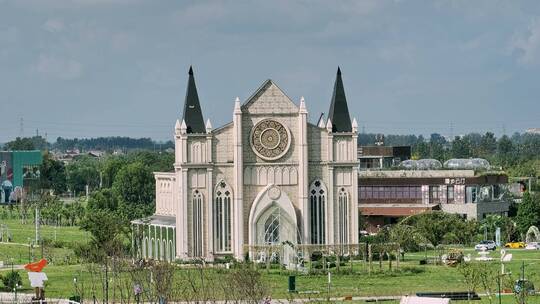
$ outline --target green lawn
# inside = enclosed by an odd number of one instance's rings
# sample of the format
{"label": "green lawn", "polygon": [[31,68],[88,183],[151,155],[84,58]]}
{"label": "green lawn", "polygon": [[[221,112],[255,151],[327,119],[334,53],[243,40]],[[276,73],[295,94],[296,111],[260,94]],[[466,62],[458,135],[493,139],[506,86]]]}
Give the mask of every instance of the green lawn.
{"label": "green lawn", "polygon": [[[359,296],[379,296],[412,294],[423,291],[466,291],[462,276],[456,268],[432,265],[419,265],[419,260],[424,258],[424,252],[406,254],[405,261],[401,263],[400,269],[396,269],[396,262],[392,262],[393,270],[389,270],[388,262],[383,262],[381,272],[378,261],[374,261],[371,275],[367,271],[367,265],[357,260],[353,265],[353,274],[333,274],[330,292],[330,297]],[[44,255],[52,262],[44,269],[49,278],[46,289],[48,297],[67,298],[75,293],[73,278],[77,276],[79,284],[87,286],[93,281],[85,267],[78,265],[66,265],[75,263],[72,250],[67,248],[44,247]],[[30,224],[23,225],[17,220],[0,220],[0,224],[6,222],[13,236],[13,242],[19,244],[0,244],[0,260],[9,265],[12,257],[15,264],[27,263],[29,256],[35,260],[41,257],[41,248],[37,247],[29,252],[28,239],[34,237],[34,226]],[[540,289],[540,251],[509,250],[513,255],[513,260],[505,267],[515,279],[520,272],[521,263],[525,262],[526,277],[534,283],[537,289]],[[295,297],[327,298],[327,274],[313,275],[297,274],[296,286],[299,292]],[[268,271],[261,269],[263,281],[267,283],[273,298],[286,298],[290,296],[287,291],[287,279],[291,272],[274,269]],[[77,227],[60,227],[42,226],[41,233],[42,237],[53,239],[56,231],[56,239],[68,242],[86,242],[89,238],[88,234]],[[208,269],[208,275],[218,282],[226,279],[226,273],[213,269]],[[23,292],[31,292],[26,274],[22,273],[23,279]],[[487,262],[485,266],[500,269],[499,262]],[[503,303],[515,303],[513,297],[505,295]],[[184,268],[179,268],[175,277],[180,277],[188,271]],[[477,256],[475,250],[467,249],[464,254],[470,254],[473,258]],[[529,303],[540,303],[540,297],[530,299]],[[490,255],[497,259],[500,253],[496,251]],[[433,257],[436,253],[429,250],[428,255]],[[488,303],[487,298],[482,301],[474,303]],[[341,269],[350,269],[349,263]],[[483,288],[479,288],[478,293],[484,293]]]}
{"label": "green lawn", "polygon": [[[78,226],[58,226],[58,227],[46,225],[41,225],[40,230],[40,234],[41,238],[46,238],[52,240],[61,240],[67,242],[81,242],[89,240],[89,234],[85,231],[81,230]],[[29,240],[35,240],[35,225],[30,221],[26,224],[21,224],[21,220],[15,220],[11,219],[7,220],[0,219],[0,224],[6,224],[12,236],[12,242],[28,244]]]}
{"label": "green lawn", "polygon": [[[343,275],[333,273],[330,297],[359,296],[380,296],[414,294],[423,291],[465,291],[466,287],[463,282],[462,276],[456,268],[432,265],[422,266],[418,265],[418,260],[423,257],[423,253],[407,254],[405,262],[401,263],[400,270],[388,271],[388,262],[383,262],[383,272],[378,271],[378,263],[374,263],[374,269],[370,276],[365,270],[365,266],[360,262],[353,263],[355,274]],[[77,277],[79,283],[88,286],[92,280],[84,267],[78,265],[64,266],[53,266],[46,267],[46,272],[49,278],[46,289],[48,297],[58,297],[65,298],[75,293],[73,278]],[[520,273],[521,261],[525,261],[527,278],[533,281],[538,289],[540,285],[540,251],[510,250],[514,256],[514,260],[508,264],[506,269],[516,275]],[[302,275],[298,274],[296,285],[299,292],[295,297],[327,298],[327,275]],[[271,291],[273,299],[290,297],[287,291],[287,279],[290,272],[273,269],[269,271],[261,270],[262,276]],[[218,281],[227,279],[224,272],[213,269],[208,269],[209,276]],[[512,296],[503,296],[503,303],[516,303]],[[499,262],[486,263],[486,267],[493,267],[499,269]],[[528,303],[540,303],[540,297],[529,298]],[[177,277],[188,270],[180,268],[176,272]],[[28,286],[27,278],[23,274],[24,280],[23,286]],[[474,303],[488,303],[486,296],[483,301]],[[483,288],[478,288],[478,293],[484,293]],[[31,292],[27,288],[23,291]],[[470,250],[466,251],[477,255]],[[493,253],[494,257],[499,254]]]}
{"label": "green lawn", "polygon": [[[0,220],[0,224],[6,224],[12,237],[11,243],[0,243],[0,261],[3,261],[5,265],[10,264],[12,259],[15,264],[21,264],[28,263],[29,258],[34,261],[42,258],[42,250],[40,246],[33,246],[29,249],[29,243],[35,239],[35,227],[33,223],[21,224],[20,220]],[[65,264],[68,258],[73,260],[73,250],[68,249],[68,245],[77,242],[87,242],[89,238],[89,234],[81,229],[77,226],[61,226],[57,227],[45,225],[40,226],[40,236],[42,239],[55,240],[66,243],[64,248],[55,248],[50,245],[43,247],[43,255],[53,264]]]}

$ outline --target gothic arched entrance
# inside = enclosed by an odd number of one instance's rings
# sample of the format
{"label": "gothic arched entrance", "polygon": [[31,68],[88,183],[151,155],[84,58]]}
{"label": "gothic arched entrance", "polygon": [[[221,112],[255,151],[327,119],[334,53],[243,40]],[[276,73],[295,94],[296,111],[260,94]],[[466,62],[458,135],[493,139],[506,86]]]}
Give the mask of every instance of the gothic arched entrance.
{"label": "gothic arched entrance", "polygon": [[293,248],[298,242],[298,230],[296,214],[293,204],[286,193],[280,190],[280,188],[272,184],[265,187],[256,197],[251,208],[249,219],[249,245],[254,246],[268,246],[277,245],[276,248],[281,248],[280,252],[272,251],[271,256],[257,257],[257,253],[250,250],[250,255],[252,259],[279,259],[281,263],[289,266],[294,261],[295,249]]}

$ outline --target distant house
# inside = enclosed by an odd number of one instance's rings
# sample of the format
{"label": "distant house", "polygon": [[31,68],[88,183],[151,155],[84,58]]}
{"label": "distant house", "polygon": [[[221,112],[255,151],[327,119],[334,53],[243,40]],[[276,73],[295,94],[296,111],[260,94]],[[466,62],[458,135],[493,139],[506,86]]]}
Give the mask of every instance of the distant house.
{"label": "distant house", "polygon": [[510,201],[504,198],[503,192],[508,182],[508,176],[500,172],[478,172],[472,169],[464,170],[405,170],[359,171],[359,209],[362,215],[366,217],[368,232],[375,232],[384,225],[397,223],[401,218],[428,211],[437,210],[460,215],[464,218],[481,220],[489,214],[495,214],[506,215],[509,209]]}
{"label": "distant house", "polygon": [[41,151],[37,150],[31,151],[0,151],[0,203],[5,203],[16,202],[25,195],[31,187],[35,186],[39,183],[40,173],[40,167],[43,161]]}

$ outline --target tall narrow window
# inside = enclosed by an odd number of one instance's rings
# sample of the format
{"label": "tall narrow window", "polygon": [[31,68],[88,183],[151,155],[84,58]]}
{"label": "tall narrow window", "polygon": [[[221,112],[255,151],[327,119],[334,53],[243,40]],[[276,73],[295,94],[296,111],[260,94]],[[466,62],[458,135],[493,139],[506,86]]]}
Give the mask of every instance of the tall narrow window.
{"label": "tall narrow window", "polygon": [[270,245],[279,243],[280,216],[280,212],[279,208],[276,208],[271,214],[266,221],[264,225],[265,234],[264,235],[265,243]]}
{"label": "tall narrow window", "polygon": [[231,223],[232,201],[232,193],[230,188],[223,180],[217,184],[215,193],[214,216],[214,231],[216,252],[231,252],[231,229],[232,221]]}
{"label": "tall narrow window", "polygon": [[339,192],[338,199],[338,238],[340,244],[348,244],[348,237],[349,231],[348,226],[349,222],[348,209],[349,209],[348,202],[349,204],[348,194],[344,188],[341,188]]}
{"label": "tall narrow window", "polygon": [[312,184],[310,188],[310,218],[311,240],[311,244],[325,244],[326,240],[326,231],[325,227],[326,223],[326,214],[325,210],[326,202],[326,189],[323,184],[320,180],[315,180]]}
{"label": "tall narrow window", "polygon": [[447,189],[447,202],[449,203],[453,203],[454,201],[454,186],[448,186]]}
{"label": "tall narrow window", "polygon": [[193,191],[192,218],[192,227],[193,253],[193,257],[202,257],[203,255],[203,209],[203,200],[202,193],[198,190]]}
{"label": "tall narrow window", "polygon": [[429,186],[429,201],[431,204],[435,203],[439,203],[439,197],[440,199],[439,190],[439,186]]}

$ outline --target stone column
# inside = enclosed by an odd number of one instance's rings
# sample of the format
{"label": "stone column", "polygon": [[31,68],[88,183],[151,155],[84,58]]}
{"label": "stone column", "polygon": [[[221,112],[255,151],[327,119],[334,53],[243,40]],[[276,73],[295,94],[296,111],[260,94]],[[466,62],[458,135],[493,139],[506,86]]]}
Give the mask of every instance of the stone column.
{"label": "stone column", "polygon": [[[214,187],[213,178],[213,168],[209,167],[206,172],[207,182],[207,186],[206,211],[206,221],[207,225],[206,242],[206,259],[212,262],[214,258],[213,254],[214,252],[213,219],[213,208],[214,204],[213,191]],[[212,155],[212,126],[209,118],[206,123],[206,127],[207,137],[206,135],[207,156],[206,158],[208,163],[213,164]]]}
{"label": "stone column", "polygon": [[309,181],[308,176],[308,150],[307,127],[307,115],[308,113],[305,104],[304,97],[302,97],[300,101],[300,106],[298,120],[299,156],[298,196],[301,213],[301,229],[303,242],[307,244],[309,241],[310,230],[309,232],[309,221],[308,198],[307,194]]}
{"label": "stone column", "polygon": [[327,141],[328,161],[328,182],[326,210],[326,235],[326,243],[330,245],[334,244],[334,222],[335,224],[334,215],[334,177],[334,144],[332,130],[332,123],[330,118],[329,118],[326,126],[328,134]]}
{"label": "stone column", "polygon": [[351,234],[350,243],[355,243],[355,244],[359,242],[359,215],[358,186],[358,173],[359,169],[358,158],[358,142],[357,144],[358,136],[358,126],[357,122],[355,118],[353,118],[352,125],[352,145],[351,149],[352,161],[356,163],[352,168],[352,172],[351,176],[352,180],[352,188],[350,209],[351,211],[351,223],[350,228]]}
{"label": "stone column", "polygon": [[207,220],[207,237],[206,241],[207,245],[207,260],[213,261],[214,257],[214,238],[213,231],[214,233],[213,224],[213,216],[214,204],[213,191],[214,187],[213,178],[213,168],[207,168],[207,201],[206,205],[207,211],[206,222]]}
{"label": "stone column", "polygon": [[176,216],[181,218],[180,234],[181,236],[181,247],[182,251],[180,253],[180,258],[187,258],[189,249],[188,244],[188,168],[181,168],[181,189],[180,193],[181,193],[180,213]]}
{"label": "stone column", "polygon": [[173,193],[173,208],[175,216],[176,228],[176,257],[183,259],[187,258],[187,169],[183,167],[187,159],[187,138],[185,120],[181,124],[177,121],[175,129],[175,169],[176,181],[174,182]]}
{"label": "stone column", "polygon": [[235,103],[233,119],[233,123],[234,129],[233,133],[234,165],[234,210],[233,223],[234,221],[233,230],[233,251],[236,259],[241,260],[243,259],[244,231],[243,200],[243,162],[242,139],[242,113],[239,98],[236,98]]}

